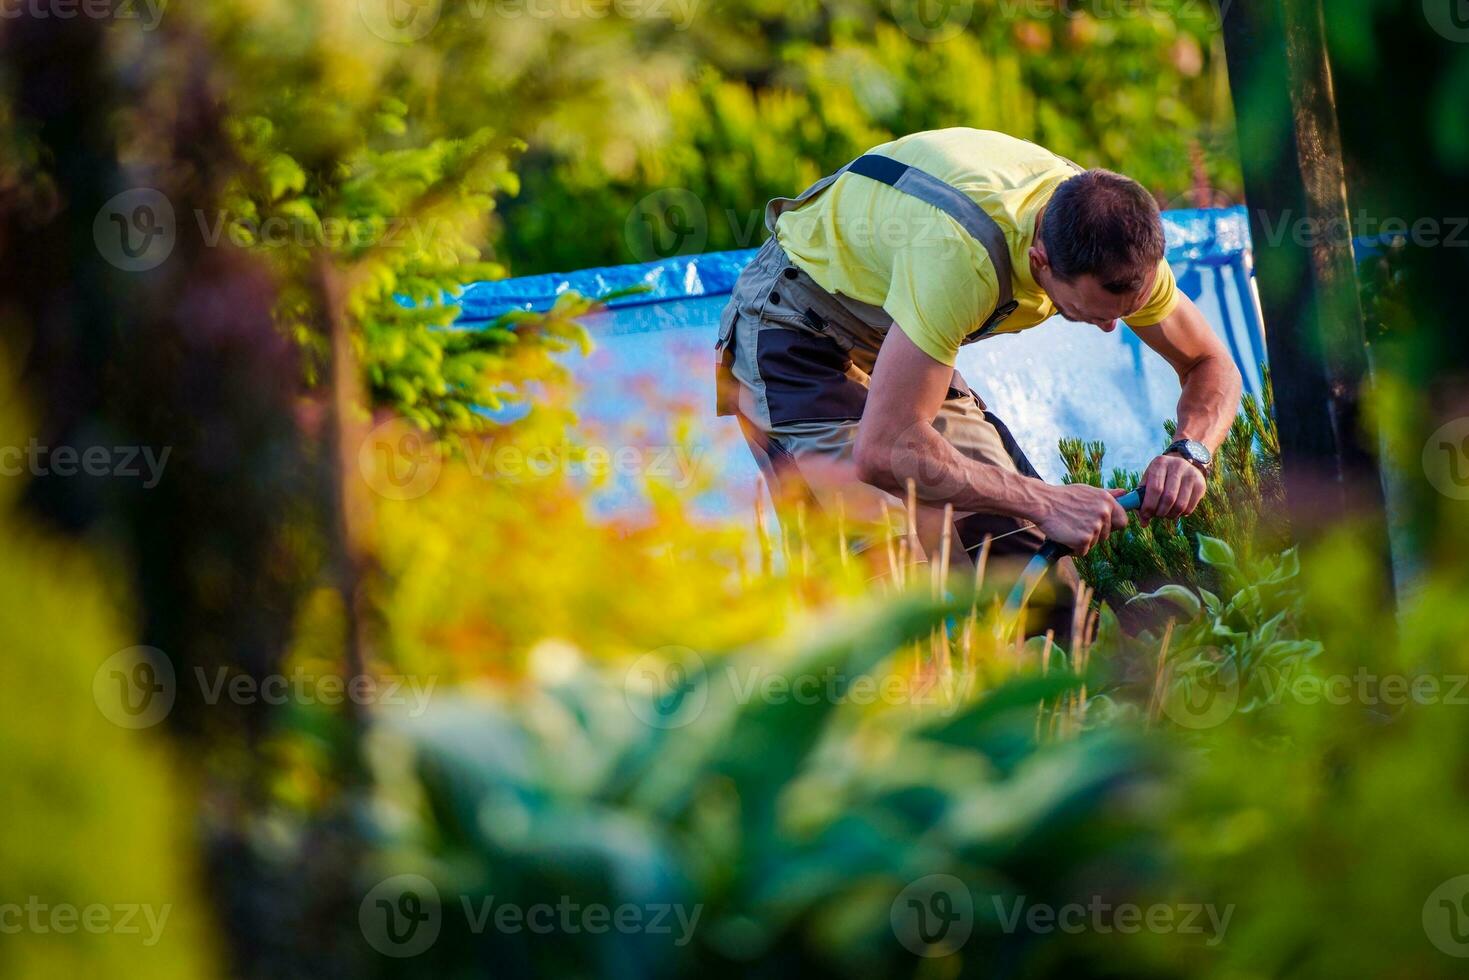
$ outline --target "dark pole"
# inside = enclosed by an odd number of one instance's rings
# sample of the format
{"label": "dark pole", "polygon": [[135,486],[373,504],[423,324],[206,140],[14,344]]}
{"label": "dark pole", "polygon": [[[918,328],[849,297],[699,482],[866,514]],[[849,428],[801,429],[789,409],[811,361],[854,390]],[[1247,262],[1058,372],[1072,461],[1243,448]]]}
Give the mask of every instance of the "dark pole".
{"label": "dark pole", "polygon": [[[1274,388],[1288,506],[1297,536],[1309,536],[1312,527],[1350,514],[1382,514],[1384,498],[1375,450],[1361,426],[1360,406],[1368,380],[1367,348],[1355,268],[1340,136],[1319,0],[1220,0],[1226,55],[1236,111],[1239,146]],[[1384,524],[1375,520],[1369,543],[1388,561],[1389,545]]]}

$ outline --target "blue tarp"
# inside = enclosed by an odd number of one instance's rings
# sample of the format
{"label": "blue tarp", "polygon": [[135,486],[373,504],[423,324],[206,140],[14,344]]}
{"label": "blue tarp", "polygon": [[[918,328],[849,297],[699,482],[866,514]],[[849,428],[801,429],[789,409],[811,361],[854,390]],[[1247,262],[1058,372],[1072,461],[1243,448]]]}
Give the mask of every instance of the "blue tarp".
{"label": "blue tarp", "polygon": [[[641,285],[648,291],[616,298],[585,320],[597,348],[589,358],[567,361],[578,384],[577,406],[586,440],[628,460],[637,459],[596,489],[593,500],[604,513],[619,514],[640,509],[644,478],[671,482],[688,491],[696,508],[719,514],[747,504],[758,475],[732,420],[713,418],[712,351],[719,315],[736,278],[755,250],[743,250],[473,284],[463,290],[459,325],[473,329],[511,310],[547,310],[565,291],[595,297]],[[1173,415],[1179,386],[1172,370],[1127,328],[1109,334],[1057,318],[1030,330],[992,338],[963,348],[958,366],[973,387],[1006,422],[1044,477],[1054,481],[1063,474],[1055,442],[1064,435],[1104,441],[1108,447],[1107,465],[1139,469],[1164,443],[1163,420]],[[1258,394],[1265,341],[1253,285],[1249,235],[1245,208],[1165,211],[1167,257],[1181,286],[1228,345],[1245,378],[1246,390]],[[693,419],[691,442],[675,437],[677,419]]]}

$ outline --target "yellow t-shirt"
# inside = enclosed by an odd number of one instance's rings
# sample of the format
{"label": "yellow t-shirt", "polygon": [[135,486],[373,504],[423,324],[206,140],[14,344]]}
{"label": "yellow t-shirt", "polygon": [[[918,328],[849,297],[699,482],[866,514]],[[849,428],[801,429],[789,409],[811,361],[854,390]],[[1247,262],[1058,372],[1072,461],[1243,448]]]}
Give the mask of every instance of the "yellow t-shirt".
{"label": "yellow t-shirt", "polygon": [[[793,261],[826,290],[882,308],[918,347],[942,363],[953,365],[962,340],[981,327],[998,303],[996,272],[983,245],[943,211],[911,195],[862,175],[843,174],[811,202],[778,218],[774,234]],[[910,134],[869,151],[914,166],[954,186],[982,207],[1002,228],[1011,257],[1015,311],[995,329],[996,334],[1014,332],[1038,325],[1058,312],[1031,275],[1027,253],[1034,239],[1036,218],[1059,184],[1074,173],[1068,162],[1035,144],[996,132],[961,127]],[[1162,261],[1148,302],[1125,321],[1132,327],[1155,325],[1171,313],[1178,303],[1177,283],[1166,261]]]}

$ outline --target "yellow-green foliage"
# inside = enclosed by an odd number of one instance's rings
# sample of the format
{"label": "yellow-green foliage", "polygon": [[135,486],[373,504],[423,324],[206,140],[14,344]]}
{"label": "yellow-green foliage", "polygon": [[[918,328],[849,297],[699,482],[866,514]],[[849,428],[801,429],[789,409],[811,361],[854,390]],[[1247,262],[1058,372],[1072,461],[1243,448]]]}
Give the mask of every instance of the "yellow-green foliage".
{"label": "yellow-green foliage", "polygon": [[[712,460],[701,459],[693,485],[676,488],[654,478],[646,481],[650,502],[647,514],[610,520],[594,515],[584,486],[561,470],[539,476],[524,468],[509,472],[494,462],[508,451],[533,456],[537,449],[574,455],[579,451],[533,423],[490,440],[465,442],[424,495],[407,501],[374,497],[377,547],[383,575],[381,598],[392,662],[399,668],[451,679],[519,674],[529,651],[545,639],[567,643],[599,659],[634,655],[671,644],[716,651],[776,634],[804,610],[865,591],[864,572],[855,560],[841,564],[832,517],[811,516],[804,545],[771,538],[764,559],[753,535],[754,512],[714,522],[694,516],[686,498],[711,478]],[[760,574],[765,563],[785,567],[782,573]]]}
{"label": "yellow-green foliage", "polygon": [[[427,34],[408,43],[393,39],[390,27],[373,19],[380,5],[337,0],[307,5],[227,0],[177,14],[189,18],[209,46],[226,125],[237,154],[213,211],[196,215],[203,235],[247,248],[268,262],[278,281],[277,320],[302,349],[303,370],[311,382],[324,377],[328,350],[326,295],[332,293],[349,326],[371,398],[424,428],[446,433],[484,428],[482,410],[519,396],[522,385],[557,373],[545,355],[586,344],[573,309],[501,322],[494,328],[465,333],[448,330],[460,312],[455,300],[460,285],[504,276],[492,250],[497,199],[520,190],[513,164],[542,102],[527,72],[541,68],[540,60],[509,67],[508,52],[547,47],[550,35],[535,18],[524,18],[533,35],[514,38],[493,29],[511,21],[454,7]],[[158,100],[168,100],[171,76],[160,70]],[[489,75],[465,69],[463,62],[503,69]]]}
{"label": "yellow-green foliage", "polygon": [[[1213,4],[1196,0],[1166,0],[1145,4],[920,4],[902,0],[856,0],[832,5],[744,3],[701,5],[686,29],[653,19],[610,31],[599,51],[618,71],[584,76],[582,98],[570,106],[554,106],[526,135],[531,151],[520,168],[524,193],[506,204],[505,254],[517,275],[718,249],[758,246],[764,235],[758,216],[766,199],[792,193],[876,143],[922,129],[962,126],[997,129],[1037,141],[1088,166],[1104,166],[1133,175],[1166,201],[1191,186],[1196,159],[1216,186],[1237,189],[1232,120]],[[678,221],[694,233],[668,237],[655,249],[638,234],[647,195],[660,192],[694,196]],[[908,14],[957,28],[933,37]],[[574,71],[574,61],[551,70],[554,78]]]}
{"label": "yellow-green foliage", "polygon": [[[196,826],[186,769],[160,729],[132,731],[109,722],[94,699],[94,677],[111,655],[132,645],[110,581],[80,547],[64,544],[22,524],[11,509],[19,481],[8,477],[0,485],[0,532],[7,544],[0,568],[0,643],[7,666],[0,689],[0,758],[4,758],[4,828],[0,845],[0,975],[16,980],[84,977],[199,978],[216,972],[209,910],[195,882]],[[87,925],[90,906],[105,906],[117,931],[91,931]],[[122,906],[151,908],[157,930],[141,908],[124,923]],[[15,428],[0,424],[0,444],[15,445]]]}

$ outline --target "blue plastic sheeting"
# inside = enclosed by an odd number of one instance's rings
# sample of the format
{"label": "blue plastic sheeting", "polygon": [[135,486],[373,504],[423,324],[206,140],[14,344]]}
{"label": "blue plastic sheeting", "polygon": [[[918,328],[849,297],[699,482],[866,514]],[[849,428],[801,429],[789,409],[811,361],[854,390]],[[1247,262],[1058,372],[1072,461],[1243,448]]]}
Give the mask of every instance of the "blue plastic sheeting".
{"label": "blue plastic sheeting", "polygon": [[[583,319],[596,345],[589,358],[569,357],[568,366],[578,384],[577,405],[584,440],[622,462],[591,490],[594,507],[607,516],[633,515],[643,509],[645,479],[672,485],[685,494],[696,512],[715,516],[749,506],[759,474],[733,420],[713,417],[713,343],[726,297],[753,249],[473,284],[463,292],[460,325],[473,328],[511,310],[546,310],[567,290],[593,297],[643,284],[649,291],[612,300],[606,309]],[[1064,473],[1056,442],[1065,435],[1107,442],[1106,465],[1140,469],[1167,441],[1161,422],[1174,415],[1179,386],[1173,370],[1125,327],[1111,334],[1057,317],[1037,327],[964,347],[958,368],[994,412],[1004,419],[1043,477],[1056,483]],[[1265,341],[1255,294],[1245,209],[1165,211],[1168,259],[1181,287],[1227,344],[1251,392],[1259,393]]]}
{"label": "blue plastic sheeting", "polygon": [[547,311],[561,294],[571,292],[594,298],[633,287],[642,287],[645,291],[608,301],[607,308],[616,309],[702,296],[727,295],[755,249],[681,256],[650,263],[594,268],[568,273],[551,273],[469,285],[460,298],[460,324],[488,321],[512,310]]}

